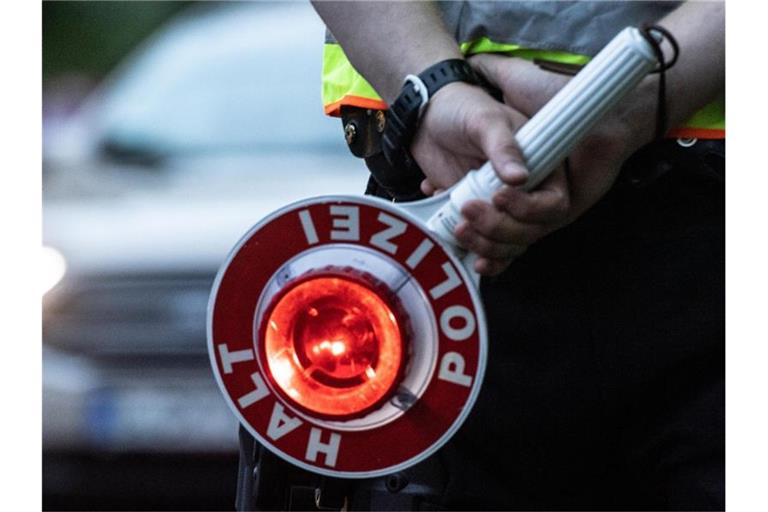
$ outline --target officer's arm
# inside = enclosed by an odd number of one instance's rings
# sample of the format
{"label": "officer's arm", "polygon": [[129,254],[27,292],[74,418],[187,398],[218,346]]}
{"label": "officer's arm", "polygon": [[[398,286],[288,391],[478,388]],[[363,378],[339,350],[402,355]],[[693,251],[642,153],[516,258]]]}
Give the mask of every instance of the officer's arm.
{"label": "officer's arm", "polygon": [[[461,82],[453,82],[439,89],[430,100],[411,148],[412,154],[427,177],[422,186],[425,193],[452,185],[470,170],[489,160],[502,181],[513,187],[525,183],[527,172],[513,133],[526,121],[525,116],[508,106],[496,101],[479,87]],[[399,93],[406,75],[419,73],[431,65],[446,59],[461,57],[457,43],[447,31],[434,5],[424,2],[317,2],[314,6],[334,36],[340,43],[351,63],[371,84],[385,101],[392,103]],[[500,272],[524,243],[517,240],[513,243],[500,242],[491,248],[475,244],[469,247],[480,256],[475,267],[478,272],[486,274]],[[510,220],[498,215],[488,217],[481,213],[479,219],[492,226]]]}
{"label": "officer's arm", "polygon": [[328,2],[314,0],[313,6],[344,50],[349,60],[389,105],[398,95],[406,75],[419,73],[432,64],[449,58],[462,58],[456,42],[447,31],[434,4],[430,2]]}
{"label": "officer's arm", "polygon": [[[670,126],[680,125],[688,119],[699,109],[713,100],[724,91],[725,83],[725,6],[723,2],[688,2],[658,22],[674,35],[680,46],[680,58],[673,68],[667,72],[667,92]],[[655,84],[652,80],[650,86],[652,89]]]}
{"label": "officer's arm", "polygon": [[[499,222],[494,222],[495,210],[481,204],[473,205],[484,220],[474,224],[474,231],[461,241],[465,245],[492,244],[494,239],[507,241],[530,238],[532,225],[534,235],[550,232],[572,222],[599,200],[612,186],[625,159],[640,147],[653,140],[656,129],[656,112],[659,77],[652,74],[627,98],[597,125],[593,132],[570,156],[571,171],[568,180],[546,181],[535,191],[528,193],[508,187],[496,194],[493,201],[496,208],[505,212],[516,222],[507,222],[509,229],[499,230]],[[675,66],[667,71],[666,104],[668,108],[668,127],[678,126],[724,91],[724,5],[720,2],[688,2],[658,22],[672,33],[680,45],[680,57]],[[505,93],[505,101],[526,115],[533,116],[568,80],[565,76],[544,71],[529,61],[485,54],[470,58],[472,65]]]}

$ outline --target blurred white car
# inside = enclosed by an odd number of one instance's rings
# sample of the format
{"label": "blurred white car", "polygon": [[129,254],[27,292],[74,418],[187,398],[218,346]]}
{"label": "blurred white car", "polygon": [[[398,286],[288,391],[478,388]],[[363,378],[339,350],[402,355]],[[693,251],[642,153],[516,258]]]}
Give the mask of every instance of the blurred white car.
{"label": "blurred white car", "polygon": [[[362,194],[367,176],[363,164],[347,151],[339,121],[323,116],[319,90],[323,26],[308,4],[270,5],[246,2],[195,5],[143,44],[84,104],[68,124],[44,132],[44,244],[62,255],[67,267],[61,281],[44,296],[43,329],[44,355],[43,377],[44,493],[65,493],[73,478],[82,483],[92,476],[82,458],[163,454],[167,456],[225,456],[236,465],[237,427],[212,377],[206,352],[205,323],[208,296],[216,271],[238,239],[264,215],[295,200],[320,194]],[[235,473],[228,476],[234,493]]]}

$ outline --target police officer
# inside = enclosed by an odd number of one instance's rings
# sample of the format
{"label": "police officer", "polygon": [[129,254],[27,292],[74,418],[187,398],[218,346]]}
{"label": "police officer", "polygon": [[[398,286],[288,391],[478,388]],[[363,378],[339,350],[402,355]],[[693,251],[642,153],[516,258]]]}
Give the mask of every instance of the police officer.
{"label": "police officer", "polygon": [[[325,482],[328,497],[338,493],[350,508],[401,509],[724,509],[724,8],[723,3],[633,2],[315,2],[315,7],[330,31],[325,51],[323,94],[327,114],[342,116],[348,143],[355,154],[365,158],[372,175],[368,193],[403,201],[438,193],[489,159],[505,186],[488,202],[467,203],[455,234],[462,244],[479,255],[475,269],[484,276],[481,288],[489,323],[489,363],[478,403],[457,435],[430,460],[392,478],[350,485]],[[532,192],[519,190],[528,175],[513,133],[568,81],[568,73],[587,61],[623,27],[648,21],[665,27],[679,44],[679,59],[663,78],[651,75],[595,128],[562,167]],[[409,110],[398,104],[411,74],[427,79],[431,71],[449,77],[431,86],[428,103]],[[672,48],[663,46],[664,58],[672,59]]]}

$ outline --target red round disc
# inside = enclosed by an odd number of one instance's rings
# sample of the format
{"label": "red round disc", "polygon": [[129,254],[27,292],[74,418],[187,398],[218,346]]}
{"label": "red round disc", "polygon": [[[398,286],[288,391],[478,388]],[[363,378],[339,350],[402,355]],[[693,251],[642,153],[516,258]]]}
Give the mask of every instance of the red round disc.
{"label": "red round disc", "polygon": [[[371,478],[407,468],[433,453],[455,433],[467,415],[479,391],[485,365],[486,345],[485,321],[477,291],[460,263],[425,226],[411,215],[386,202],[366,197],[322,197],[299,202],[277,211],[252,228],[236,246],[220,270],[212,291],[208,320],[208,347],[214,373],[228,404],[244,426],[271,451],[299,467],[325,475],[352,478]],[[363,415],[393,400],[404,371],[410,369],[408,342],[398,308],[378,297],[375,288],[338,272],[330,276],[293,280],[267,299],[265,290],[278,288],[285,263],[311,251],[344,245],[387,260],[417,286],[435,331],[434,365],[424,388],[409,406],[393,419],[352,428],[347,418]],[[290,328],[290,337],[279,332]],[[345,261],[334,264],[344,270]]]}

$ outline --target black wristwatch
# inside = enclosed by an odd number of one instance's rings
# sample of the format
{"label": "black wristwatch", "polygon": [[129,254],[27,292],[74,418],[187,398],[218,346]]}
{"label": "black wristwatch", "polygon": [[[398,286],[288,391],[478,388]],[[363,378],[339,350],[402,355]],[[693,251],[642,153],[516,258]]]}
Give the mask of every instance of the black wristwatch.
{"label": "black wristwatch", "polygon": [[441,88],[450,83],[458,81],[479,85],[480,80],[469,64],[464,59],[447,59],[431,66],[417,76],[407,75],[401,92],[387,112],[386,126],[382,135],[382,150],[387,161],[392,167],[394,172],[418,173],[423,178],[421,171],[411,157],[409,149],[417,130],[420,118],[431,97]]}

